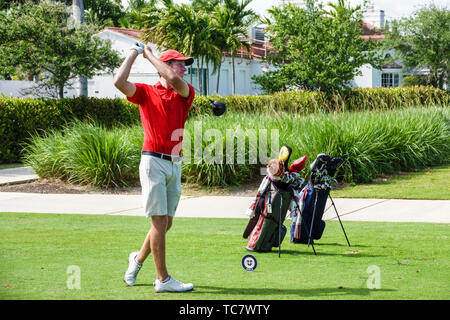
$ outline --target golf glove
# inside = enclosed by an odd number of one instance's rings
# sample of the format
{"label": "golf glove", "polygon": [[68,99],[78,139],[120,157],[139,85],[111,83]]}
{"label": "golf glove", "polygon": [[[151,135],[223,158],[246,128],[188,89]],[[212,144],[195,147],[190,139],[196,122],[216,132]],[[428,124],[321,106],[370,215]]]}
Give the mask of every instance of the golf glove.
{"label": "golf glove", "polygon": [[144,48],[144,44],[140,42],[135,42],[133,46],[130,48],[136,50],[138,53],[139,54],[143,52]]}

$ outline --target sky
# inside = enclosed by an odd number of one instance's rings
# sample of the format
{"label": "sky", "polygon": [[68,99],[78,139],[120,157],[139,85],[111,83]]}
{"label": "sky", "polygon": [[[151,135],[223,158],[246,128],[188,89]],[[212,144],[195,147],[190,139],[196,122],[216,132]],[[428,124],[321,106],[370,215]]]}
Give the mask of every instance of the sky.
{"label": "sky", "polygon": [[[445,7],[450,9],[450,0],[371,0],[377,9],[384,10],[386,20],[391,20],[409,16],[419,7],[433,3],[439,7]],[[260,15],[266,15],[266,10],[282,2],[278,0],[253,0],[248,7],[256,11]],[[346,0],[353,6],[355,6],[363,3],[363,0]],[[173,0],[177,3],[189,3],[189,0]],[[322,3],[337,2],[337,0],[322,0]],[[127,0],[123,0],[123,2],[127,2]]]}

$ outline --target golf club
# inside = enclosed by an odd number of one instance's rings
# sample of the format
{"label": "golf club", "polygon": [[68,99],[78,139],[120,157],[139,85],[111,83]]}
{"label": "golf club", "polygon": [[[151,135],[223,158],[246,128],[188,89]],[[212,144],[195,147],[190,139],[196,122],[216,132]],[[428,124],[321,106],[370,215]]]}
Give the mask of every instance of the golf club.
{"label": "golf club", "polygon": [[208,98],[208,99],[211,103],[213,113],[217,116],[221,116],[226,110],[226,105],[222,102],[218,101],[214,101]]}

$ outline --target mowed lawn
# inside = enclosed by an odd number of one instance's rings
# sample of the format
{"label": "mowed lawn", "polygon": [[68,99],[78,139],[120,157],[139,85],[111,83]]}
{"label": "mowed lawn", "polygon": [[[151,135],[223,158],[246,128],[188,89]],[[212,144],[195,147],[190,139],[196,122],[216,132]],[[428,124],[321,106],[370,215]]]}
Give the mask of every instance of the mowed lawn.
{"label": "mowed lawn", "polygon": [[371,198],[394,199],[418,199],[441,200],[450,200],[450,164],[446,164],[412,172],[398,174],[390,176],[386,176],[378,179],[375,183],[369,184],[360,184],[352,186],[348,186],[341,190],[332,190],[332,196],[337,198],[341,197],[346,198]]}
{"label": "mowed lawn", "polygon": [[[289,232],[283,242],[280,259],[276,248],[270,253],[253,253],[259,262],[254,272],[245,271],[241,264],[242,257],[248,253],[245,249],[247,241],[242,235],[247,219],[209,219],[177,218],[167,237],[167,260],[170,273],[178,280],[195,283],[194,291],[187,293],[154,293],[155,272],[151,259],[145,263],[134,287],[126,287],[122,280],[129,252],[138,250],[147,231],[148,223],[145,218],[124,216],[0,213],[0,229],[2,236],[0,243],[0,300],[19,299],[93,299],[97,300],[126,299],[174,300],[178,299],[199,300],[235,300],[368,299],[450,299],[450,263],[449,224],[407,223],[343,222],[352,247],[348,247],[338,221],[328,221],[323,237],[315,245],[317,256],[305,245],[289,243]],[[290,219],[285,224],[289,228]]]}

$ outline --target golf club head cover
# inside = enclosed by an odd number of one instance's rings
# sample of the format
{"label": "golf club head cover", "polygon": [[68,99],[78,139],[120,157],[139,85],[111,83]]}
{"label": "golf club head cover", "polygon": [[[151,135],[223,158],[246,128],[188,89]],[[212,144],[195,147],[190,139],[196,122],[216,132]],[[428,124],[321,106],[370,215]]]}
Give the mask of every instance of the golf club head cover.
{"label": "golf club head cover", "polygon": [[288,171],[288,165],[290,157],[292,152],[292,148],[286,145],[284,145],[280,150],[279,155],[279,159],[283,161],[284,165],[284,171]]}
{"label": "golf club head cover", "polygon": [[140,42],[136,41],[132,47],[130,48],[136,50],[138,53],[139,54],[143,52],[144,48],[144,44]]}
{"label": "golf club head cover", "polygon": [[327,170],[329,175],[333,177],[334,176],[336,172],[338,167],[342,164],[344,160],[342,158],[338,157],[333,157],[328,164]]}
{"label": "golf club head cover", "polygon": [[307,155],[304,156],[294,161],[291,165],[289,169],[289,172],[293,172],[298,173],[304,169],[306,165]]}
{"label": "golf club head cover", "polygon": [[275,179],[276,180],[280,180],[284,175],[284,164],[283,160],[277,159],[271,159],[268,164],[267,167],[267,172],[271,178]]}
{"label": "golf club head cover", "polygon": [[210,100],[211,102],[213,114],[217,116],[221,116],[226,110],[226,105],[222,102],[218,101],[214,101]]}
{"label": "golf club head cover", "polygon": [[325,169],[326,167],[326,166],[331,159],[331,158],[328,154],[322,153],[320,154],[318,154],[316,158],[311,165],[310,168],[312,172],[316,171],[321,171]]}

